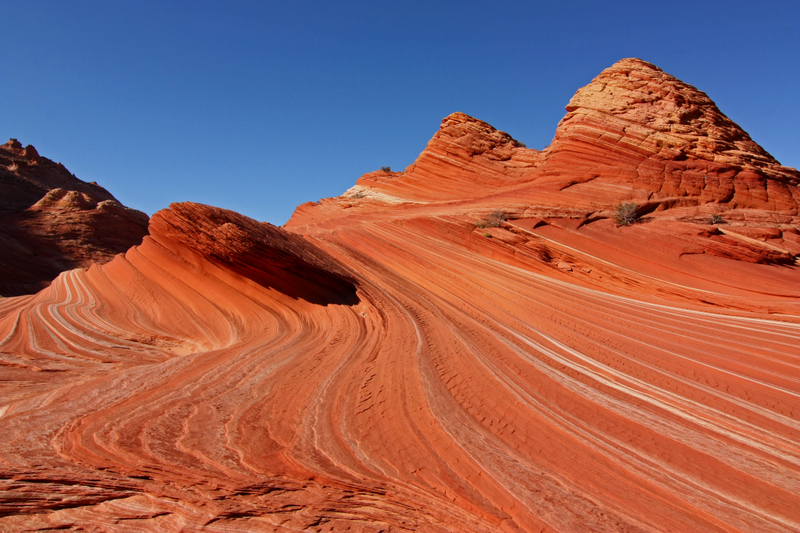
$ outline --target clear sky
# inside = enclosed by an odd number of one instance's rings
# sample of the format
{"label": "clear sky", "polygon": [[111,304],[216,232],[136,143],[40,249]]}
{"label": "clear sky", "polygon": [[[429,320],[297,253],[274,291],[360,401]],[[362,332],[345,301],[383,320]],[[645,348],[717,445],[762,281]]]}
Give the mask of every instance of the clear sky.
{"label": "clear sky", "polygon": [[737,1],[482,1],[160,1],[0,0],[3,22],[0,34],[0,142],[12,137],[61,163],[83,180],[100,182],[125,204],[151,214],[175,201],[195,201],[223,207],[278,225],[286,221],[298,204],[343,193],[364,173],[386,166],[399,171],[413,162],[446,115],[458,110],[484,120],[538,150],[548,145],[573,93],[604,69],[623,57],[640,57],[706,92],[719,107],[783,164],[800,168],[800,0]]}

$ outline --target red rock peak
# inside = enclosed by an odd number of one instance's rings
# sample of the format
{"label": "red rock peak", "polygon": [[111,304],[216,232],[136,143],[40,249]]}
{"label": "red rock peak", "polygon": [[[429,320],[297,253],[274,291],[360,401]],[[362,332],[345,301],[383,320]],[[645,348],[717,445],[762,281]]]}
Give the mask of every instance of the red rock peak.
{"label": "red rock peak", "polygon": [[656,146],[670,148],[691,157],[739,166],[765,167],[779,165],[775,159],[756,143],[736,124],[723,114],[710,98],[702,91],[666,73],[651,63],[635,58],[626,58],[605,69],[589,84],[577,91],[566,108],[569,113],[559,125],[559,130],[576,121],[587,119],[626,123],[634,129],[648,128],[647,135]]}

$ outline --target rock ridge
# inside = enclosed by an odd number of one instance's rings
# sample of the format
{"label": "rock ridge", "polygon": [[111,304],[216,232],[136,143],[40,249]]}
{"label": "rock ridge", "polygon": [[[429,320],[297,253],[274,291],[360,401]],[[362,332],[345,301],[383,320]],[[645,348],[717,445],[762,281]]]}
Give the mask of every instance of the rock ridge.
{"label": "rock ridge", "polygon": [[558,125],[552,143],[542,151],[527,149],[508,134],[463,113],[456,112],[444,118],[440,126],[416,161],[402,172],[376,171],[364,175],[341,197],[298,208],[298,218],[313,218],[372,203],[400,206],[404,204],[475,201],[499,194],[525,196],[536,193],[557,212],[571,206],[587,215],[626,201],[650,205],[649,209],[669,209],[674,206],[715,206],[708,209],[726,210],[739,208],[781,213],[786,224],[798,216],[800,173],[795,169],[783,166],[724,114],[706,94],[645,61],[629,57],[612,65],[575,93],[566,108],[568,112]]}
{"label": "rock ridge", "polygon": [[232,211],[192,202],[171,204],[169,209],[157,212],[150,220],[150,239],[173,250],[185,248],[207,258],[215,260],[235,272],[264,286],[274,288],[295,298],[302,298],[315,303],[357,303],[355,279],[348,270],[328,254],[300,235],[293,234],[265,222],[259,222]]}

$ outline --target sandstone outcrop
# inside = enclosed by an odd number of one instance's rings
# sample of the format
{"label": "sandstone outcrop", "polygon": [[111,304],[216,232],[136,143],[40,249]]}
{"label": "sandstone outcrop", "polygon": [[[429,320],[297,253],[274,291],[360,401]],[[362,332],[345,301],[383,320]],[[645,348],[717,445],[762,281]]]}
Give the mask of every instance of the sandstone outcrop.
{"label": "sandstone outcrop", "polygon": [[0,147],[0,277],[0,295],[5,296],[33,293],[45,286],[62,271],[106,261],[139,243],[147,231],[147,215],[122,205],[107,191],[97,184],[84,182],[75,177],[62,165],[40,156],[33,146],[24,147],[13,139]]}
{"label": "sandstone outcrop", "polygon": [[[705,95],[639,60],[622,60],[576,93],[550,147],[540,151],[525,149],[507,135],[463,114],[450,115],[416,162],[404,172],[369,173],[343,196],[301,206],[282,229],[224,210],[186,202],[155,214],[144,242],[105,264],[65,272],[37,295],[0,300],[0,432],[0,530],[90,529],[113,531],[626,531],[800,531],[797,495],[800,488],[800,286],[797,171],[781,166],[724,116]],[[637,202],[633,224],[615,223],[615,206]]]}
{"label": "sandstone outcrop", "polygon": [[488,188],[504,186],[514,182],[527,170],[535,167],[539,160],[539,151],[527,149],[505,132],[499,131],[488,124],[457,111],[443,120],[439,130],[416,161],[401,173],[378,171],[366,175],[358,180],[356,190],[367,191],[373,186],[385,194],[406,200],[425,201],[459,200],[467,197],[483,195]]}
{"label": "sandstone outcrop", "polygon": [[632,200],[668,206],[678,201],[683,205],[720,204],[735,208],[763,210],[797,216],[800,175],[795,169],[783,167],[719,110],[706,94],[641,60],[626,59],[605,70],[587,86],[579,90],[567,106],[568,113],[558,126],[554,140],[545,152],[542,174],[562,187],[571,187],[570,199],[592,202],[617,200],[620,194],[607,190],[606,180],[633,190]]}

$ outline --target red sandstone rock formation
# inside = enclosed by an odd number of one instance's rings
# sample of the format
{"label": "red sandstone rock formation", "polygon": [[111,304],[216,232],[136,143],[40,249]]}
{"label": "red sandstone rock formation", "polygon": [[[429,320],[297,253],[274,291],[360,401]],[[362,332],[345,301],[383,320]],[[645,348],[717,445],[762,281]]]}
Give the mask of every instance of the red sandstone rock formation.
{"label": "red sandstone rock formation", "polygon": [[18,141],[13,139],[0,147],[0,288],[0,295],[7,296],[33,293],[44,287],[62,271],[108,261],[116,254],[121,253],[138,243],[147,232],[147,215],[121,205],[108,191],[94,183],[86,183],[76,178],[62,165],[40,156],[33,146],[22,147]]}
{"label": "red sandstone rock formation", "polygon": [[[800,490],[800,288],[797,171],[782,167],[720,113],[705,95],[639,60],[622,60],[578,92],[550,147],[541,152],[522,148],[505,134],[462,114],[451,115],[414,165],[402,173],[368,173],[344,196],[301,206],[283,230],[207,205],[177,204],[153,217],[145,242],[106,264],[66,272],[35,296],[0,300],[0,430],[0,530],[78,529],[122,531],[800,531],[797,495]],[[614,224],[615,205],[637,202],[639,221],[626,227]]]}

